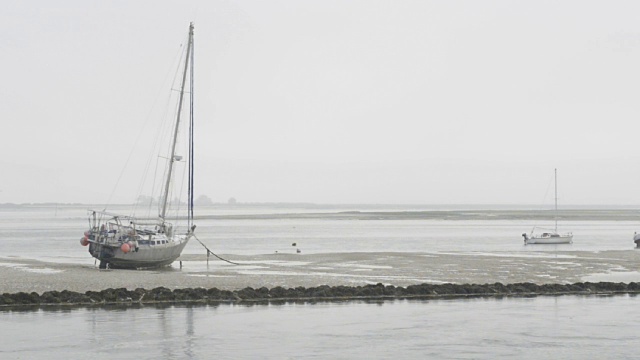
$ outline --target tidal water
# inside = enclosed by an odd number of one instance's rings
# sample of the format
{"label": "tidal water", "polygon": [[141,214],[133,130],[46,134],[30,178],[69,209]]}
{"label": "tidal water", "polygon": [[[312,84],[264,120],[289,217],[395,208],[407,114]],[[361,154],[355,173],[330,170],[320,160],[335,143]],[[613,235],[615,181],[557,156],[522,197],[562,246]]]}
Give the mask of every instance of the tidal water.
{"label": "tidal water", "polygon": [[[227,359],[386,359],[395,357],[405,359],[480,359],[509,358],[630,359],[639,357],[635,348],[635,331],[640,320],[639,299],[633,296],[543,296],[532,298],[482,298],[450,300],[365,302],[361,301],[269,304],[108,308],[72,308],[0,309],[0,359],[186,359],[222,358]],[[533,247],[523,245],[520,234],[529,231],[533,225],[550,225],[525,219],[509,220],[365,220],[320,218],[281,218],[205,219],[197,222],[198,237],[217,253],[247,255],[292,251],[292,242],[305,253],[385,252],[442,252],[467,251],[487,253],[527,254]],[[87,264],[95,263],[78,241],[87,226],[86,207],[51,206],[0,210],[0,267],[4,257]],[[549,247],[549,252],[576,251],[633,250],[632,234],[640,229],[640,222],[604,220],[562,222],[561,230],[574,232],[574,244]],[[237,214],[335,212],[345,208],[214,208],[206,210],[211,215]],[[184,253],[202,254],[203,250],[197,242],[190,242]]]}
{"label": "tidal water", "polygon": [[[552,221],[520,219],[512,220],[491,219],[481,220],[402,219],[392,220],[378,220],[338,219],[329,217],[264,219],[260,218],[220,219],[195,220],[197,236],[213,251],[220,254],[252,255],[294,251],[291,246],[294,242],[305,253],[384,252],[436,252],[459,251],[514,253],[524,253],[534,251],[583,251],[626,250],[634,248],[632,239],[635,231],[640,231],[640,211],[637,221],[592,220],[560,222],[559,232],[574,232],[574,244],[545,247],[523,246],[522,233],[531,231],[534,226],[554,227]],[[78,241],[88,227],[87,206],[52,206],[34,207],[14,209],[0,209],[0,256],[12,256],[52,261],[93,264],[93,260]],[[432,210],[424,207],[334,207],[328,206],[320,208],[314,206],[300,207],[275,206],[239,207],[220,206],[200,209],[195,213],[200,216],[290,213],[332,213],[351,210],[382,211]],[[184,250],[184,254],[202,254],[204,250],[198,242],[192,240]],[[128,214],[129,208],[110,210]],[[621,214],[628,215],[633,210],[621,210]]]}
{"label": "tidal water", "polygon": [[178,306],[131,308],[85,308],[66,310],[0,311],[0,358],[5,359],[269,359],[603,359],[638,359],[636,332],[640,318],[637,308],[640,299],[628,296],[585,297],[578,296],[554,297],[412,301],[406,300],[378,302],[296,303],[257,305]]}

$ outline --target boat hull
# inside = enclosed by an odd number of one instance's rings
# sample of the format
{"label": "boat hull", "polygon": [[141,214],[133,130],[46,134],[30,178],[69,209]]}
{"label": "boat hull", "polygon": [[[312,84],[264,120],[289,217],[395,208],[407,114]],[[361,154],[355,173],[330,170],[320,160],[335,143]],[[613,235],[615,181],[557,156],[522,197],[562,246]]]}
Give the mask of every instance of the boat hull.
{"label": "boat hull", "polygon": [[539,237],[531,237],[525,240],[525,244],[571,244],[573,236],[571,235],[559,235],[561,236]]}
{"label": "boat hull", "polygon": [[154,268],[168,266],[172,263],[180,256],[182,251],[187,244],[191,236],[187,236],[182,239],[165,244],[159,245],[140,245],[134,250],[124,253],[120,247],[111,245],[92,242],[89,247],[89,251],[92,256],[100,261],[100,268],[137,269]]}

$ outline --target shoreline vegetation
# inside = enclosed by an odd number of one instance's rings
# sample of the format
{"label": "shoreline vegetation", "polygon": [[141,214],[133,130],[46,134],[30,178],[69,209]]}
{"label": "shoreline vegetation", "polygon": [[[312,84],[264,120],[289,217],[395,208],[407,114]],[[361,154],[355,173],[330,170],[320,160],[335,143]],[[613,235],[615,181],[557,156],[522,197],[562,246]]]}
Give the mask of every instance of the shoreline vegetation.
{"label": "shoreline vegetation", "polygon": [[576,295],[589,296],[634,295],[640,294],[640,283],[590,282],[582,282],[570,284],[537,284],[528,282],[524,283],[504,284],[498,282],[493,284],[426,284],[410,285],[405,287],[381,284],[360,286],[327,286],[286,288],[279,286],[269,289],[265,287],[257,288],[247,287],[240,290],[223,290],[216,288],[181,288],[172,290],[165,287],[159,287],[148,290],[143,288],[129,290],[125,288],[111,288],[100,291],[88,291],[84,293],[65,290],[61,291],[31,292],[3,293],[0,297],[0,310],[25,309],[37,309],[55,306],[119,306],[161,305],[163,304],[176,305],[183,304],[206,305],[232,303],[237,304],[264,304],[294,302],[373,301],[412,299],[428,300],[445,299],[523,297]]}

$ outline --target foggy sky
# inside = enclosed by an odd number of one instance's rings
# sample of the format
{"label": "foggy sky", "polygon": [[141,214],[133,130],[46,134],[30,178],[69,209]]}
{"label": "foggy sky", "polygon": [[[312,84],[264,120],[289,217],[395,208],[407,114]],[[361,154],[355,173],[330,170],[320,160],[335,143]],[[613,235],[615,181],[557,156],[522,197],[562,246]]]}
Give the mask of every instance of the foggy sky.
{"label": "foggy sky", "polygon": [[[0,173],[0,203],[53,202],[103,203],[109,198],[132,148],[145,145],[145,128],[157,121],[150,116],[185,37],[190,20],[195,23],[196,91],[196,196],[204,194],[220,203],[233,196],[241,202],[396,203],[553,203],[549,188],[554,168],[558,168],[561,204],[640,204],[638,126],[640,107],[640,4],[633,1],[283,1],[0,1],[0,113],[2,117]],[[111,202],[131,202],[137,198],[136,187],[123,185]],[[129,173],[120,183],[139,183],[135,174]]]}

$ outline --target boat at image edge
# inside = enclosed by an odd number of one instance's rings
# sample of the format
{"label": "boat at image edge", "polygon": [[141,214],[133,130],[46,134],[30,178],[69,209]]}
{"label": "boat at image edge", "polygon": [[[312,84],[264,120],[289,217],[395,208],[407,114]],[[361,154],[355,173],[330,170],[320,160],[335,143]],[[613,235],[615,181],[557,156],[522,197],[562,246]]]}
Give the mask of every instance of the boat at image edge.
{"label": "boat at image edge", "polygon": [[535,228],[532,231],[530,235],[523,233],[522,236],[524,240],[525,245],[532,244],[572,244],[573,234],[569,232],[570,233],[559,234],[557,230],[558,225],[557,216],[557,169],[554,169],[555,204],[554,215],[555,226],[553,230],[548,230],[539,234],[534,234]]}
{"label": "boat at image edge", "polygon": [[[160,267],[169,265],[178,258],[190,239],[194,236],[195,225],[192,224],[193,214],[193,98],[193,22],[189,27],[188,43],[186,53],[178,103],[178,109],[172,134],[172,142],[170,146],[170,155],[167,159],[167,168],[163,180],[163,195],[160,199],[159,215],[157,219],[139,219],[135,217],[116,214],[104,211],[89,210],[89,216],[90,227],[80,240],[82,246],[88,246],[89,253],[95,258],[100,261],[99,268],[127,268],[132,269]],[[170,186],[175,162],[181,161],[182,157],[176,154],[176,145],[177,141],[188,70],[190,70],[190,112],[188,178],[189,183],[187,213],[187,223],[186,230],[180,232],[170,223],[166,221]]]}

